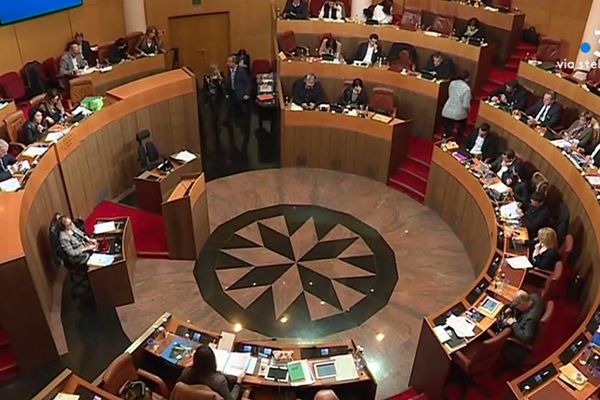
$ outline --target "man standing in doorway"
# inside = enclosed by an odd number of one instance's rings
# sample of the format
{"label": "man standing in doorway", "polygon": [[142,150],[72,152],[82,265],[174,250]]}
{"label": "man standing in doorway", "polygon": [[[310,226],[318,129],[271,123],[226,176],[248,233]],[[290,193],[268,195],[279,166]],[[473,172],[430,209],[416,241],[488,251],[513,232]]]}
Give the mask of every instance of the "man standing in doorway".
{"label": "man standing in doorway", "polygon": [[251,86],[250,77],[244,69],[239,67],[237,57],[233,55],[228,57],[227,61],[228,71],[227,87],[228,101],[228,120],[232,147],[236,147],[233,140],[233,123],[236,123],[241,129],[244,136],[242,150],[245,155],[250,137],[250,119],[251,113],[250,104]]}

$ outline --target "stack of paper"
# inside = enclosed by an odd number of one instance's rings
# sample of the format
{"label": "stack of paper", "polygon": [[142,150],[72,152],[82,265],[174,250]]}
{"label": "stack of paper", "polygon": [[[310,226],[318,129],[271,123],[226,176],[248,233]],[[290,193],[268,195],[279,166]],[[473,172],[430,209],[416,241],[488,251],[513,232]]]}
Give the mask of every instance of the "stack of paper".
{"label": "stack of paper", "polygon": [[579,371],[572,363],[565,364],[559,368],[560,373],[558,377],[570,385],[574,387],[579,391],[583,390],[588,380],[586,376]]}
{"label": "stack of paper", "polygon": [[444,325],[438,325],[433,328],[433,331],[436,336],[440,342],[440,343],[444,343],[450,340],[451,338],[446,331]]}
{"label": "stack of paper", "polygon": [[43,155],[48,149],[48,147],[29,146],[20,154],[25,157],[34,158]]}
{"label": "stack of paper", "polygon": [[521,214],[520,215],[520,210],[517,202],[511,202],[500,207],[500,214],[503,219],[519,219]]}
{"label": "stack of paper", "polygon": [[58,131],[56,132],[52,132],[47,134],[44,140],[46,142],[55,142],[59,140],[63,137],[65,133],[62,131]]}
{"label": "stack of paper", "polygon": [[289,108],[290,111],[303,111],[303,108],[301,106],[294,103],[292,103]]}
{"label": "stack of paper", "polygon": [[358,373],[355,366],[354,359],[352,354],[344,354],[346,355],[335,356],[330,358],[335,362],[336,372],[336,381],[340,381],[356,379],[358,378]]}
{"label": "stack of paper", "polygon": [[238,377],[243,376],[246,372],[248,365],[250,362],[251,354],[249,353],[232,352],[227,359],[222,372],[227,375],[230,375]]}
{"label": "stack of paper", "polygon": [[58,393],[54,398],[53,400],[79,400],[80,398],[80,396],[75,394],[72,394]]}
{"label": "stack of paper", "polygon": [[10,179],[0,182],[0,192],[13,192],[18,190],[22,187],[21,186],[17,178],[10,178]]}
{"label": "stack of paper", "polygon": [[96,235],[115,231],[116,229],[115,222],[113,221],[106,221],[108,222],[104,222],[96,223],[94,226],[94,234]]}
{"label": "stack of paper", "polygon": [[174,155],[173,158],[179,161],[185,162],[186,163],[194,160],[198,157],[196,155],[186,150],[182,150]]}
{"label": "stack of paper", "polygon": [[90,257],[87,263],[90,267],[91,266],[103,267],[111,265],[114,261],[115,257],[114,255],[103,254],[99,253],[95,253],[90,256]]}
{"label": "stack of paper", "polygon": [[215,355],[217,366],[217,370],[219,371],[223,371],[225,364],[226,363],[229,356],[229,352],[225,350],[220,349],[212,348],[213,352]]}
{"label": "stack of paper", "polygon": [[600,176],[596,176],[588,175],[590,176],[586,176],[586,178],[591,185],[594,186],[600,186]]}
{"label": "stack of paper", "polygon": [[506,193],[511,189],[502,182],[500,181],[489,186],[489,189],[498,192],[496,193],[504,194]]}
{"label": "stack of paper", "polygon": [[449,327],[453,329],[457,336],[463,338],[468,337],[472,337],[475,335],[474,331],[475,325],[470,322],[467,318],[460,316],[450,315],[447,320],[446,323]]}
{"label": "stack of paper", "polygon": [[526,269],[534,267],[526,256],[518,256],[516,257],[507,258],[506,261],[509,266],[514,269]]}
{"label": "stack of paper", "polygon": [[294,361],[287,364],[289,376],[290,384],[291,386],[295,386],[310,385],[314,383],[314,379],[310,370],[307,360],[302,360],[298,361]]}

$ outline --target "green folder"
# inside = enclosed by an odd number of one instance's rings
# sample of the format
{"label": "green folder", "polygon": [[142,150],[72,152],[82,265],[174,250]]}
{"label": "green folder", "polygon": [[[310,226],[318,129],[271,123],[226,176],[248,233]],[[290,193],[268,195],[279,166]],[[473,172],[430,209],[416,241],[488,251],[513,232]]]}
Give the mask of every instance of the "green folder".
{"label": "green folder", "polygon": [[289,378],[291,382],[295,382],[304,380],[305,378],[304,370],[301,362],[299,360],[298,362],[294,362],[288,363],[288,368]]}

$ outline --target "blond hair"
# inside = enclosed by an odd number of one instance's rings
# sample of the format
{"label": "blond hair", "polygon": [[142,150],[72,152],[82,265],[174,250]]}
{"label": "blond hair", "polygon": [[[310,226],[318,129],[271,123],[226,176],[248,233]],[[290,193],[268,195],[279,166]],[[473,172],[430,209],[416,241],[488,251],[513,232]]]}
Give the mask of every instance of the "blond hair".
{"label": "blond hair", "polygon": [[558,244],[557,235],[553,228],[547,227],[543,227],[538,232],[538,237],[540,241],[546,248],[551,249],[558,249]]}
{"label": "blond hair", "polygon": [[536,171],[532,176],[531,181],[532,187],[533,185],[534,192],[539,192],[545,194],[546,194],[549,186],[549,183],[547,179],[543,174],[538,171]]}

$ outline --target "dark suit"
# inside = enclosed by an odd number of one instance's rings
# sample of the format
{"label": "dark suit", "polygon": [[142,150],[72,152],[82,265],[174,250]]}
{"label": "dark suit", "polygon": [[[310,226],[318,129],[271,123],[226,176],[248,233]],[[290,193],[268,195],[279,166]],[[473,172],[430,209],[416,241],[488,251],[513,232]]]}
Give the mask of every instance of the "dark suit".
{"label": "dark suit", "polygon": [[[540,126],[545,127],[554,128],[561,120],[562,110],[559,104],[555,102],[553,102],[550,107],[542,121],[538,121]],[[534,118],[538,115],[544,105],[543,100],[539,100],[538,102],[524,112],[533,118]]]}
{"label": "dark suit", "polygon": [[250,115],[251,111],[250,106],[251,84],[250,77],[244,69],[238,66],[235,70],[228,70],[227,89],[228,98],[229,120],[230,122],[235,121],[240,125],[245,136],[245,140],[244,145],[247,145],[250,133]]}
{"label": "dark suit", "polygon": [[[506,171],[504,171],[500,177],[501,179],[506,185],[511,186],[518,181],[517,166],[519,161],[515,159],[511,165],[510,165]],[[502,168],[502,159],[500,156],[496,161],[492,163],[491,167],[494,172],[498,173]]]}
{"label": "dark suit", "polygon": [[436,67],[433,60],[433,56],[431,56],[428,61],[423,70],[431,73],[435,73],[436,78],[443,79],[451,79],[454,75],[454,66],[453,61],[449,58],[444,57],[442,62]]}
{"label": "dark suit", "polygon": [[11,178],[13,174],[9,171],[8,167],[11,165],[15,164],[17,160],[12,156],[8,154],[0,158],[0,181],[4,181]]}
{"label": "dark suit", "polygon": [[508,102],[507,106],[512,110],[523,110],[526,105],[528,95],[526,90],[521,86],[519,85],[515,88],[509,93],[506,89],[506,85],[502,85],[496,89],[491,93],[490,97],[500,97],[503,93],[506,97]]}
{"label": "dark suit", "polygon": [[300,105],[313,103],[316,105],[328,102],[327,101],[322,85],[317,81],[311,90],[306,87],[303,79],[299,79],[294,83],[293,88],[293,92],[292,101],[296,104]]}
{"label": "dark suit", "polygon": [[[364,42],[359,44],[359,46],[355,54],[354,53],[353,61],[363,61],[367,53],[368,46],[368,42]],[[376,48],[374,50],[370,61],[371,63],[375,63],[379,57],[383,55],[381,45],[378,43]]]}
{"label": "dark suit", "polygon": [[551,213],[547,206],[543,204],[539,207],[534,207],[530,205],[525,212],[521,220],[522,225],[527,228],[528,232],[529,238],[533,238],[537,237],[538,230],[542,228],[549,226]]}
{"label": "dark suit", "polygon": [[302,0],[301,1],[298,6],[295,6],[291,0],[289,0],[284,9],[283,14],[283,18],[288,19],[293,19],[297,20],[302,19],[308,19],[309,14],[308,5],[306,1]]}
{"label": "dark suit", "polygon": [[530,203],[530,198],[532,194],[532,189],[530,181],[518,181],[514,184],[513,188],[513,193],[515,200],[521,203],[521,209],[526,210]]}
{"label": "dark suit", "polygon": [[98,57],[98,52],[92,50],[89,41],[85,40],[84,39],[80,45],[81,49],[81,53],[86,61],[87,61],[88,65],[92,66],[96,66]]}
{"label": "dark suit", "polygon": [[554,249],[547,249],[547,250],[531,258],[531,262],[534,267],[547,271],[554,271],[555,265],[559,258],[558,252]]}
{"label": "dark suit", "polygon": [[[544,303],[537,293],[531,294],[532,305],[530,309],[524,312],[515,310],[515,316],[516,322],[510,326],[512,332],[512,336],[522,343],[531,344],[535,340],[538,325],[545,308]],[[519,365],[523,363],[529,353],[529,349],[511,342],[507,342],[504,352],[507,359],[514,365]]]}
{"label": "dark suit", "polygon": [[27,145],[31,144],[38,140],[43,134],[38,131],[36,122],[28,121],[22,128],[20,132],[18,137],[21,144]]}
{"label": "dark suit", "polygon": [[364,88],[355,100],[352,99],[353,87],[346,87],[343,92],[338,101],[340,105],[357,107],[356,106],[364,105],[368,104],[368,99],[366,91]]}
{"label": "dark suit", "polygon": [[[498,155],[498,150],[497,137],[492,132],[488,132],[484,139],[483,143],[481,147],[481,156],[483,160],[495,160]],[[477,127],[468,137],[465,143],[465,147],[468,152],[474,147],[479,133],[479,129]]]}

